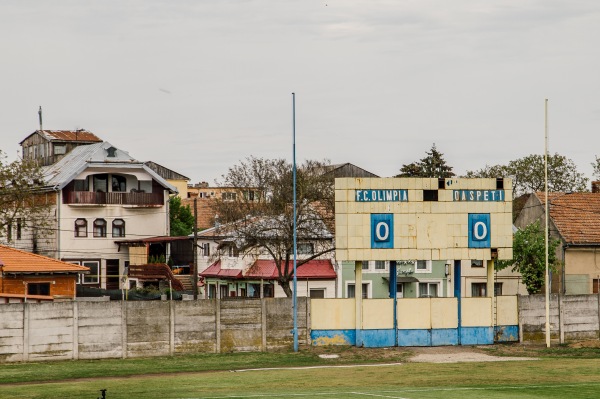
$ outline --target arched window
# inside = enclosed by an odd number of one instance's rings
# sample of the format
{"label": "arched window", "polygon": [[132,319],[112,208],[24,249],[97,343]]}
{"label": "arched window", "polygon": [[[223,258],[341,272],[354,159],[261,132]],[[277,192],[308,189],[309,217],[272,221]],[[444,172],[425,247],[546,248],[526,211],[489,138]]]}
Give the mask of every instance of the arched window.
{"label": "arched window", "polygon": [[103,219],[97,219],[94,221],[93,228],[93,236],[96,237],[106,237],[106,233],[107,225],[105,220]]}
{"label": "arched window", "polygon": [[113,175],[112,174],[111,179],[112,192],[126,192],[126,178],[123,176],[117,175]]}
{"label": "arched window", "polygon": [[125,237],[125,223],[123,219],[114,219],[112,223],[112,236],[115,237]]}
{"label": "arched window", "polygon": [[88,220],[79,218],[75,220],[75,237],[87,237],[88,232],[87,231],[87,221]]}

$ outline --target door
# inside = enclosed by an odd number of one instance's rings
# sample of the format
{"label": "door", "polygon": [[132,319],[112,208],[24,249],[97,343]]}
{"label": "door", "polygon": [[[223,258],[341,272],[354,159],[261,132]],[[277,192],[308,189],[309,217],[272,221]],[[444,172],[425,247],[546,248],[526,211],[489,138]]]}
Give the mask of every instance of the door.
{"label": "door", "polygon": [[119,259],[106,259],[106,289],[110,290],[119,289],[120,276],[119,273]]}

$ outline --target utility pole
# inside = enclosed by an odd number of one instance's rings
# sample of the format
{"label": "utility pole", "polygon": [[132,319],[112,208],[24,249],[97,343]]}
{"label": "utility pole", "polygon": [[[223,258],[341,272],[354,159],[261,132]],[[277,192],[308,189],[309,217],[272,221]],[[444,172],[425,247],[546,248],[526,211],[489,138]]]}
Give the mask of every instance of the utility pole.
{"label": "utility pole", "polygon": [[197,198],[194,198],[194,228],[193,251],[193,270],[194,268],[193,275],[193,296],[194,300],[198,300],[198,264],[197,243],[198,239],[197,222]]}

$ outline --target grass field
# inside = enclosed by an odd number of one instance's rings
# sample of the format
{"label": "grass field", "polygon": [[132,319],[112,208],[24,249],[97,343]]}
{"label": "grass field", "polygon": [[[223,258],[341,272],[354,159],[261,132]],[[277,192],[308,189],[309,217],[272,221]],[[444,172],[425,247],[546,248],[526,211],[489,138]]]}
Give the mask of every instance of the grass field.
{"label": "grass field", "polygon": [[[339,359],[321,359],[312,350],[304,350],[299,353],[258,353],[181,356],[165,358],[14,364],[5,364],[0,367],[0,398],[99,398],[101,389],[107,389],[106,399],[135,398],[220,398],[405,398],[410,399],[433,398],[463,399],[478,398],[595,398],[600,396],[600,356],[597,350],[561,348],[550,351],[538,350],[532,353],[510,350],[508,354],[539,356],[539,360],[465,363],[411,363],[406,361],[410,354],[408,349],[373,350],[350,348],[338,348]],[[506,356],[506,351],[493,347],[486,352]],[[377,364],[378,360],[396,364]]]}

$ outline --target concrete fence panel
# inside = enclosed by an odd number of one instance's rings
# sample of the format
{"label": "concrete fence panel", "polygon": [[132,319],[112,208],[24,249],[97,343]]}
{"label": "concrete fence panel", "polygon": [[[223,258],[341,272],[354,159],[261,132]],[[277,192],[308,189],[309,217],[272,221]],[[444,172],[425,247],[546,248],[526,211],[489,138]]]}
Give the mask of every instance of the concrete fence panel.
{"label": "concrete fence panel", "polygon": [[74,358],[85,359],[118,358],[123,356],[123,307],[121,302],[76,302],[77,310],[78,343],[77,354]]}
{"label": "concrete fence panel", "polygon": [[6,304],[0,305],[0,362],[13,362],[26,360],[24,356],[24,308],[22,304]]}

